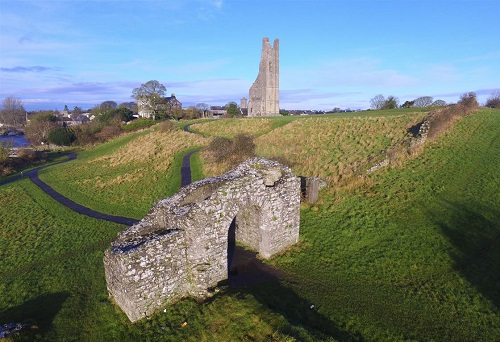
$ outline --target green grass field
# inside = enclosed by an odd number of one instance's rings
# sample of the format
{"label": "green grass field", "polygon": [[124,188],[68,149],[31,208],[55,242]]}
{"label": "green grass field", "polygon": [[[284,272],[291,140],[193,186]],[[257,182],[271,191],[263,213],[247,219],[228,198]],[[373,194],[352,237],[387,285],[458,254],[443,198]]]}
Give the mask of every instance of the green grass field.
{"label": "green grass field", "polygon": [[[273,155],[266,148],[267,144],[282,144],[282,156],[293,160],[293,171],[328,179],[328,188],[321,192],[319,204],[303,206],[301,214],[301,241],[287,252],[268,261],[285,273],[283,281],[222,292],[203,304],[184,300],[149,319],[130,325],[125,315],[108,299],[102,262],[103,252],[123,226],[81,216],[59,205],[26,179],[0,188],[0,324],[32,320],[39,327],[23,333],[15,340],[66,341],[135,341],[139,340],[186,341],[336,341],[500,341],[500,139],[500,110],[481,109],[457,122],[453,130],[426,145],[416,154],[401,162],[372,173],[361,182],[335,190],[340,172],[334,165],[341,162],[346,166],[362,163],[405,136],[408,127],[421,119],[425,113],[403,112],[376,112],[316,118],[288,117],[263,122],[223,120],[193,126],[202,132],[210,124],[210,131],[226,137],[239,133],[230,122],[235,122],[255,134],[258,154]],[[190,149],[206,145],[209,140],[179,132],[164,139],[170,148],[150,144],[148,136],[159,133],[154,129],[128,135],[80,154],[78,160],[46,169],[40,177],[73,200],[106,212],[140,218],[154,201],[176,190],[180,183],[177,175],[183,154]],[[195,154],[192,158],[194,180],[208,174],[202,156]],[[126,159],[127,151],[139,143],[151,147],[137,148],[150,158]],[[307,158],[295,158],[289,141],[309,152]],[[151,171],[120,184],[112,181],[135,173],[137,169]],[[106,185],[98,192],[98,175]],[[318,139],[314,134],[315,130],[323,133]]]}

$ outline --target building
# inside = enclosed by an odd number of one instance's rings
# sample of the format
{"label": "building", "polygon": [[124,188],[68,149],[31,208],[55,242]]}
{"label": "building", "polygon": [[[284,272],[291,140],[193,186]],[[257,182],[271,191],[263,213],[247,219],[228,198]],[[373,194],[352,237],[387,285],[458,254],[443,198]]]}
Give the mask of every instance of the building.
{"label": "building", "polygon": [[182,103],[176,99],[176,95],[172,93],[170,97],[163,97],[158,100],[156,104],[151,104],[145,99],[138,99],[138,113],[139,117],[144,118],[150,118],[155,119],[156,114],[157,115],[172,116],[174,109],[178,108],[182,109]]}
{"label": "building", "polygon": [[275,116],[279,115],[279,40],[275,38],[273,47],[269,43],[269,38],[263,38],[261,57],[259,68],[259,73],[249,92],[248,117],[266,116]]}

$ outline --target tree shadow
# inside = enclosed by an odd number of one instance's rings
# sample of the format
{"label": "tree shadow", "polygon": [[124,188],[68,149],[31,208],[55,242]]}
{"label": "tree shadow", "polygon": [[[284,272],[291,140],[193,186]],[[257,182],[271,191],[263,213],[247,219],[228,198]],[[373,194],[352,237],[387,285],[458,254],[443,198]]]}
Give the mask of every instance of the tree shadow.
{"label": "tree shadow", "polygon": [[447,216],[442,212],[430,214],[431,219],[437,224],[448,239],[458,250],[453,256],[455,263],[454,268],[472,285],[498,308],[500,308],[500,224],[500,211],[489,208],[480,207],[481,212],[470,209],[479,207],[471,203],[464,204],[459,202],[443,201],[443,205],[446,209]]}
{"label": "tree shadow", "polygon": [[228,287],[227,292],[233,294],[238,298],[243,298],[247,295],[251,295],[265,307],[283,316],[290,323],[286,326],[274,327],[282,332],[299,340],[303,338],[301,334],[303,329],[316,340],[328,340],[332,338],[341,341],[364,341],[360,334],[353,334],[336,326],[326,317],[317,311],[318,307],[302,298],[294,291],[282,282],[283,275],[281,271],[264,263],[256,257],[256,253],[236,246],[234,252],[231,271],[227,283]]}
{"label": "tree shadow", "polygon": [[36,328],[36,333],[40,334],[50,330],[55,317],[62,307],[63,304],[69,296],[69,293],[65,292],[52,293],[44,294],[29,300],[18,306],[12,307],[4,311],[0,312],[0,326],[11,323],[21,323],[27,327]]}

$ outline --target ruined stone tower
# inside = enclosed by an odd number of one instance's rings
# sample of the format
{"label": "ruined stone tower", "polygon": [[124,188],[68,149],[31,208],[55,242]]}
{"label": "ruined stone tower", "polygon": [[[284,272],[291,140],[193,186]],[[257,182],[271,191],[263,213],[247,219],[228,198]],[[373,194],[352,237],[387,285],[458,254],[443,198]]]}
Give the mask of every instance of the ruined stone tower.
{"label": "ruined stone tower", "polygon": [[274,116],[279,115],[279,39],[274,39],[274,46],[269,45],[269,38],[265,37],[263,40],[260,65],[259,66],[259,73],[255,81],[249,91],[248,117],[265,116]]}

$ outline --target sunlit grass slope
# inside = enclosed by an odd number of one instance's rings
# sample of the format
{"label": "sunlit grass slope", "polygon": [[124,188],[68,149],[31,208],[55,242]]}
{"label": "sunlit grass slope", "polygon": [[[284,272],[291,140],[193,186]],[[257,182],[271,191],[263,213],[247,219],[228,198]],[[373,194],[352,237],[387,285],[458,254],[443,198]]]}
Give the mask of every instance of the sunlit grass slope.
{"label": "sunlit grass slope", "polygon": [[332,195],[325,193],[324,204],[302,212],[301,235],[304,249],[275,260],[278,266],[288,270],[293,280],[291,287],[317,305],[321,313],[351,331],[361,333],[366,340],[479,341],[491,341],[500,339],[500,233],[500,110],[481,110],[476,114],[463,118],[452,131],[433,142],[429,142],[418,157],[406,161],[403,166],[384,169],[370,175],[371,181],[352,189]]}
{"label": "sunlit grass slope", "polygon": [[290,161],[294,172],[299,175],[321,177],[333,185],[342,178],[361,170],[370,159],[376,160],[385,157],[384,150],[407,137],[409,128],[422,121],[424,114],[411,113],[394,117],[389,117],[319,118],[311,118],[294,121],[258,138],[256,142],[258,154],[267,157],[280,156]]}
{"label": "sunlit grass slope", "polygon": [[[184,301],[148,320],[132,325],[123,313],[109,301],[104,277],[103,252],[123,226],[89,218],[75,213],[51,199],[27,179],[0,188],[0,261],[0,324],[28,322],[35,325],[23,332],[15,341],[200,341],[219,341],[262,340],[289,341],[291,336],[310,341],[324,339],[328,336],[311,328],[307,329],[298,322],[291,322],[281,313],[270,308],[261,296],[247,291],[238,291],[219,297],[201,306],[190,300]],[[296,305],[305,305],[294,297]],[[318,317],[311,313],[312,318]]]}
{"label": "sunlit grass slope", "polygon": [[[194,126],[197,130],[226,137],[232,137],[240,133],[254,135],[257,155],[269,158],[280,158],[288,161],[294,172],[299,175],[321,177],[332,184],[336,183],[344,177],[352,176],[354,172],[365,171],[370,161],[374,163],[385,158],[385,150],[408,136],[408,129],[420,122],[427,113],[402,110],[395,116],[394,111],[388,112],[373,112],[373,116],[366,113],[349,113],[349,115],[325,115],[310,117],[297,116],[291,117],[263,118],[220,120]],[[206,175],[215,175],[228,171],[228,167],[222,164],[214,163],[205,155],[203,159],[204,163],[204,170]]]}
{"label": "sunlit grass slope", "polygon": [[123,226],[89,218],[75,213],[46,196],[42,191],[27,179],[14,184],[0,187],[0,247],[0,324],[12,322],[33,322],[38,328],[21,340],[31,341],[36,340],[84,340],[88,330],[103,323],[106,316],[114,315],[114,308],[106,304],[106,288],[103,280],[102,253]]}
{"label": "sunlit grass slope", "polygon": [[[180,184],[179,170],[183,154],[186,150],[205,145],[208,140],[199,135],[192,134],[179,130],[164,131],[160,125],[144,132],[124,136],[90,150],[79,153],[78,159],[70,163],[47,169],[40,172],[40,178],[48,183],[57,190],[73,200],[90,208],[112,214],[140,218],[146,213],[155,202],[177,190]],[[177,167],[171,167],[175,163]]]}
{"label": "sunlit grass slope", "polygon": [[[241,340],[310,341],[336,340],[393,341],[495,341],[500,339],[500,142],[500,111],[483,109],[458,121],[452,131],[427,144],[418,153],[398,163],[365,176],[366,180],[335,191],[323,190],[319,203],[303,207],[301,215],[301,242],[270,262],[284,272],[284,280],[278,284],[252,286],[220,293],[202,305],[186,299],[151,318],[132,325],[121,311],[110,302],[107,294],[102,261],[103,252],[123,227],[76,214],[52,200],[26,179],[0,188],[0,324],[30,320],[40,326],[19,340],[62,341],[67,340],[90,341],[237,341]],[[114,214],[134,211],[138,219],[165,190],[162,180],[174,167],[176,153],[206,142],[184,132],[176,138],[189,140],[181,145],[161,137],[179,149],[171,153],[158,149],[136,148],[138,140],[148,146],[148,135],[159,133],[147,131],[136,135],[126,136],[82,154],[77,161],[52,167],[43,176],[48,183],[98,208],[102,205]],[[404,136],[408,125],[422,117],[417,114],[353,119],[351,124],[338,117],[305,118],[272,124],[275,131],[256,133],[259,153],[267,154],[263,140],[281,145],[287,159],[293,160],[295,172],[328,178],[330,187],[336,187],[333,155],[347,165],[359,159],[348,160],[353,153],[362,161]],[[141,167],[157,174],[158,182],[146,172],[144,181],[115,183],[111,181]],[[302,146],[302,153],[315,150],[321,164],[319,168],[306,162],[315,155],[311,152],[307,158],[294,158],[294,148],[280,142],[295,134],[291,144]],[[99,189],[98,172],[103,165],[108,166],[101,178],[110,185]],[[322,130],[326,138],[315,137],[309,126]],[[109,195],[116,206],[109,210]],[[343,139],[337,138],[344,131],[348,132]],[[173,164],[162,164],[169,157]],[[273,141],[272,132],[281,138]],[[352,152],[342,152],[352,145]]]}
{"label": "sunlit grass slope", "polygon": [[191,126],[192,130],[207,136],[216,136],[228,138],[232,138],[238,134],[245,134],[255,136],[265,133],[273,129],[273,120],[266,118],[244,118],[240,119],[221,119],[213,121],[207,123],[195,124]]}

